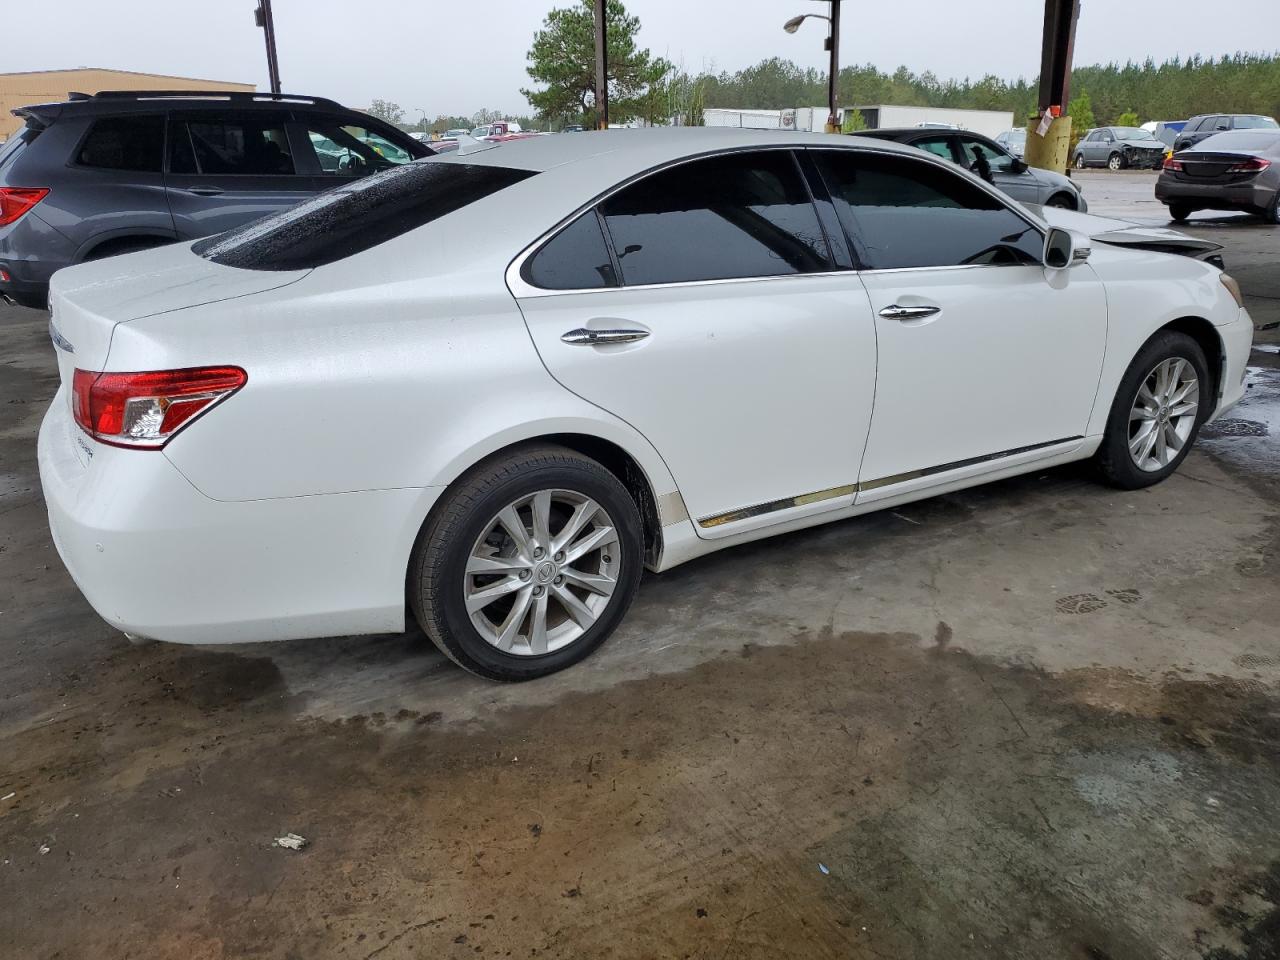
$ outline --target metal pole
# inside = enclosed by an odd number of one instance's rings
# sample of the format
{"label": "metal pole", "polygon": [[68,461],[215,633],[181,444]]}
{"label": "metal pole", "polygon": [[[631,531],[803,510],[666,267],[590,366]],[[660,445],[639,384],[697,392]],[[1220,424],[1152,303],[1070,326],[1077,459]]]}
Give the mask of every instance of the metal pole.
{"label": "metal pole", "polygon": [[264,30],[271,92],[278,95],[281,91],[273,18],[271,6],[271,0],[259,0],[259,5],[255,13],[255,23]]}
{"label": "metal pole", "polygon": [[594,0],[595,52],[596,56],[595,73],[595,97],[597,113],[597,128],[603,130],[608,128],[607,52],[606,0]]}
{"label": "metal pole", "polygon": [[829,115],[826,127],[829,133],[838,132],[838,91],[840,8],[841,0],[830,0],[830,33],[827,44],[830,52],[829,75]]}

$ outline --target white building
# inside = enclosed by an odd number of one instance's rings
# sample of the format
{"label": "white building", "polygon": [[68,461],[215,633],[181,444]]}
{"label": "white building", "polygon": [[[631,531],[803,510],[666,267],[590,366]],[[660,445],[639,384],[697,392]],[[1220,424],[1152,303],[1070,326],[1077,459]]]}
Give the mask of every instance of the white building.
{"label": "white building", "polygon": [[[1014,126],[1012,112],[884,105],[871,105],[841,109],[841,120],[847,111],[859,110],[869,129],[907,127],[926,125],[950,126],[994,137]],[[828,114],[827,107],[803,107],[783,110],[712,108],[704,109],[704,124],[708,126],[809,131],[823,131]]]}

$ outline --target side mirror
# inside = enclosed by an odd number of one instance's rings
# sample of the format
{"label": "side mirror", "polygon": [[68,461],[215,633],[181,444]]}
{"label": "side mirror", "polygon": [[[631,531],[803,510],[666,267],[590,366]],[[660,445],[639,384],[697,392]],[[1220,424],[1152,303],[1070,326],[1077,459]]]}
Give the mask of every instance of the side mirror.
{"label": "side mirror", "polygon": [[1022,158],[1013,157],[1008,170],[1013,174],[1021,174],[1025,172],[1029,169],[1029,165]]}
{"label": "side mirror", "polygon": [[1043,257],[1044,267],[1051,269],[1064,269],[1087,260],[1091,252],[1087,237],[1061,228],[1051,228],[1046,238]]}

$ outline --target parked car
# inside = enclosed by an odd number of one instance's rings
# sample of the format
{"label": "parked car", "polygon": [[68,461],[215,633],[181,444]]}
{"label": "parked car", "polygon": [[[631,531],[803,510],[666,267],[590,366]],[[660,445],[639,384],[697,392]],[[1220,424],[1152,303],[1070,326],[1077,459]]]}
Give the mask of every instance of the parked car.
{"label": "parked car", "polygon": [[1078,170],[1091,166],[1103,166],[1115,171],[1131,168],[1158,169],[1163,161],[1166,147],[1152,132],[1138,127],[1104,127],[1088,130],[1077,144],[1074,155],[1074,165]]}
{"label": "parked car", "polygon": [[1279,126],[1276,120],[1268,116],[1241,114],[1196,115],[1188,121],[1173,143],[1174,152],[1186,149],[1218,133],[1234,130],[1275,129]]}
{"label": "parked car", "polygon": [[1068,177],[1053,172],[1031,167],[987,137],[967,131],[941,131],[934,129],[900,128],[862,131],[855,136],[894,141],[916,147],[969,169],[1017,200],[1023,202],[1087,211],[1087,203],[1080,188]]}
{"label": "parked car", "polygon": [[1176,153],[1166,161],[1155,188],[1156,198],[1167,205],[1172,219],[1183,222],[1195,210],[1242,210],[1259,214],[1273,223],[1280,224],[1280,129],[1246,129],[1221,133],[1201,141],[1191,148]]}
{"label": "parked car", "polygon": [[599,646],[621,622],[647,566],[657,573],[721,548],[1075,460],[1094,458],[1104,478],[1130,489],[1167,478],[1188,453],[1201,426],[1240,400],[1253,328],[1234,281],[1213,266],[1188,257],[1103,243],[1049,225],[955,163],[889,141],[723,128],[682,128],[529,139],[388,169],[221,236],[60,271],[53,279],[51,329],[62,382],[41,426],[38,461],[55,544],[84,595],[106,620],[134,636],[210,644],[402,630],[407,602],[429,637],[462,666],[491,679],[524,680],[571,665]]}
{"label": "parked car", "polygon": [[432,154],[431,150],[392,126],[323,98],[287,95],[145,91],[73,95],[68,101],[23,107],[13,111],[26,125],[0,150],[0,295],[29,306],[44,307],[50,275],[63,266],[225,231],[373,171]]}
{"label": "parked car", "polygon": [[996,142],[1010,154],[1020,159],[1024,159],[1027,134],[1026,129],[1012,129],[1002,133],[996,137]]}

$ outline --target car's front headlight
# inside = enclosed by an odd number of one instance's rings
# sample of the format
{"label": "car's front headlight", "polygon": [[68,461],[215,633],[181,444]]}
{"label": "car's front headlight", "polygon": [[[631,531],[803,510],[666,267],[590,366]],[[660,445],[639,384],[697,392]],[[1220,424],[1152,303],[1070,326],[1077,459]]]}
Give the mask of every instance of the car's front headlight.
{"label": "car's front headlight", "polygon": [[1223,285],[1229,292],[1239,307],[1244,307],[1243,296],[1239,285],[1237,281],[1227,273],[1224,272],[1220,274],[1220,280]]}

